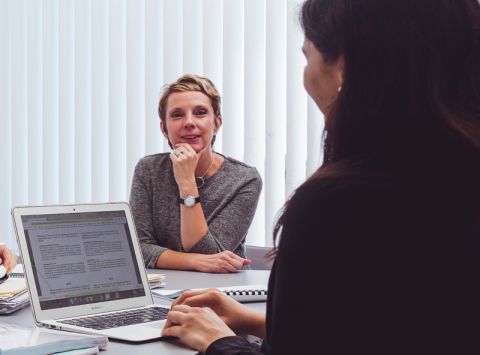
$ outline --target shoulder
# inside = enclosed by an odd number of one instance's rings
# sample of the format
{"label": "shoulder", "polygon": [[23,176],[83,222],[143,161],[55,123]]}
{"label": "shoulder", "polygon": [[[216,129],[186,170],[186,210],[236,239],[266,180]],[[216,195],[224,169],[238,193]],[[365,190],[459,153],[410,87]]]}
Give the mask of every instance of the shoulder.
{"label": "shoulder", "polygon": [[156,153],[158,154],[154,154],[145,156],[139,160],[138,164],[144,166],[149,166],[161,164],[166,161],[170,161],[170,156],[169,158],[170,153]]}
{"label": "shoulder", "polygon": [[261,186],[262,182],[260,175],[255,167],[250,166],[243,162],[237,160],[228,156],[224,156],[225,162],[224,160],[224,165],[222,169],[225,174],[235,179],[239,179],[244,182],[250,183],[254,183]]}
{"label": "shoulder", "polygon": [[159,153],[157,154],[148,155],[140,159],[136,165],[134,173],[134,182],[136,181],[153,182],[157,180],[161,181],[170,175],[171,175],[173,170],[170,158],[168,153]]}
{"label": "shoulder", "polygon": [[322,229],[324,230],[333,229],[338,232],[343,232],[347,233],[357,228],[365,227],[374,218],[386,221],[388,215],[401,208],[404,203],[400,201],[398,197],[406,194],[400,182],[385,178],[369,178],[363,179],[355,178],[318,178],[313,180],[309,180],[297,189],[287,204],[283,218],[284,228],[288,230],[302,229],[307,234],[314,234],[316,230]]}
{"label": "shoulder", "polygon": [[140,159],[137,164],[136,167],[137,170],[150,170],[154,169],[154,170],[158,168],[168,164],[171,165],[170,160],[169,153],[158,153],[156,154],[148,155]]}

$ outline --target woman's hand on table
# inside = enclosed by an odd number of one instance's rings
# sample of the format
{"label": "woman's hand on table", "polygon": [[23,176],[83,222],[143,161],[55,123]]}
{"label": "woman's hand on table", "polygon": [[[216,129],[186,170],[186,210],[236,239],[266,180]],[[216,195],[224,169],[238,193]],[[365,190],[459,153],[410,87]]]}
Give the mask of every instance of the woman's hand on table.
{"label": "woman's hand on table", "polygon": [[197,254],[196,259],[195,257],[193,268],[198,271],[204,272],[219,273],[229,273],[236,272],[240,269],[245,265],[251,264],[251,260],[243,258],[237,255],[230,251],[224,251],[214,254]]}

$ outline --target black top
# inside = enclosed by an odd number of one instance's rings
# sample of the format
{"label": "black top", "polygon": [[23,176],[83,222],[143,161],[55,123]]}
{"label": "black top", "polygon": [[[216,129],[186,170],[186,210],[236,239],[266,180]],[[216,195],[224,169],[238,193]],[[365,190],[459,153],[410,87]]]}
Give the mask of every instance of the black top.
{"label": "black top", "polygon": [[217,340],[207,349],[207,354],[342,354],[357,353],[380,354],[405,353],[467,353],[465,349],[480,349],[480,315],[478,311],[480,300],[480,228],[478,191],[479,179],[468,172],[451,171],[451,173],[395,177],[343,178],[321,178],[303,185],[295,194],[288,206],[277,256],[270,276],[267,309],[267,335],[260,352],[239,337],[229,337]]}

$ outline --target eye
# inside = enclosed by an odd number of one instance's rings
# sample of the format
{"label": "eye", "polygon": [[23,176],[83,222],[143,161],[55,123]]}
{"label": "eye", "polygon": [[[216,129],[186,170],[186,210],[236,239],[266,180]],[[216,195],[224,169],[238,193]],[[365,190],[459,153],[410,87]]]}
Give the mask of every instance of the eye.
{"label": "eye", "polygon": [[195,110],[195,114],[198,116],[204,116],[208,114],[208,110],[205,108],[198,108]]}
{"label": "eye", "polygon": [[177,118],[178,118],[182,117],[183,113],[181,111],[177,110],[173,111],[172,111],[169,116],[174,119]]}

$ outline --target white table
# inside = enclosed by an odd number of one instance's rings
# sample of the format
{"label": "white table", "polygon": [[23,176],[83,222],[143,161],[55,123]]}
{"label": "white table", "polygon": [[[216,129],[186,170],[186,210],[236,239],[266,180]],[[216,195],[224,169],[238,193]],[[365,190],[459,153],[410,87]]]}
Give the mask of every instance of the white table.
{"label": "white table", "polygon": [[[165,274],[167,285],[165,289],[173,289],[200,288],[216,287],[242,285],[267,284],[270,271],[256,270],[245,270],[230,274],[213,274],[194,272],[170,270],[149,270],[149,272],[156,272]],[[107,355],[109,354],[128,355],[133,354],[138,355],[157,354],[155,355],[166,354],[182,355],[191,354],[196,354],[196,352],[183,347],[176,343],[171,341],[156,340],[139,344],[128,343],[115,340],[110,340],[107,350],[100,353]],[[0,322],[29,326],[34,324],[30,306],[13,314],[0,316]],[[248,306],[258,310],[265,310],[266,302],[259,303],[248,303]],[[161,304],[168,304],[168,302],[158,298],[154,298],[155,302]]]}

